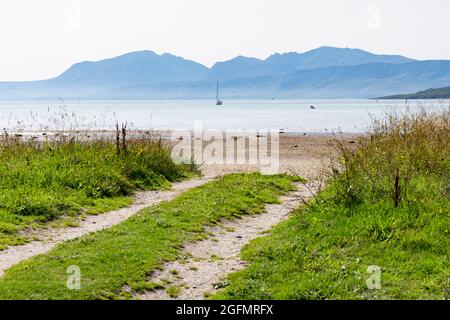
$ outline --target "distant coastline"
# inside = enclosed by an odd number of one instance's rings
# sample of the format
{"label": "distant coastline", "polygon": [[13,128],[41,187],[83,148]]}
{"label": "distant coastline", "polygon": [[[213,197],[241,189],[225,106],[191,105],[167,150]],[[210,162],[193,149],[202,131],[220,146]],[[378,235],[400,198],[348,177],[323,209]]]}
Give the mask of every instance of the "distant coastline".
{"label": "distant coastline", "polygon": [[378,99],[389,100],[389,99],[393,100],[397,99],[420,100],[425,99],[429,100],[434,99],[438,100],[439,99],[450,99],[450,87],[443,87],[445,88],[430,89],[410,94],[401,94],[393,95],[382,97],[376,98]]}

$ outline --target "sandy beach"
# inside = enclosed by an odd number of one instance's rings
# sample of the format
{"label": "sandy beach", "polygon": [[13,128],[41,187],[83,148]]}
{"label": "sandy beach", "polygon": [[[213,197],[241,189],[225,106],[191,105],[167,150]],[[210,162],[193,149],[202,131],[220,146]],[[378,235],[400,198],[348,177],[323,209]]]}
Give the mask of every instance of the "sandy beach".
{"label": "sandy beach", "polygon": [[[284,133],[279,135],[279,173],[284,173],[295,174],[313,180],[318,178],[328,163],[331,155],[336,153],[335,144],[337,139],[342,140],[345,144],[356,145],[356,143],[364,134],[344,134],[336,136],[329,134],[298,134]],[[261,165],[255,164],[227,164],[221,163],[219,164],[201,164],[200,169],[205,176],[213,176],[239,172],[252,172],[261,170]],[[248,158],[248,153],[253,151],[247,143],[246,156]],[[204,143],[204,149],[210,142],[208,141]],[[177,141],[170,141],[173,146]],[[166,135],[162,134],[163,138]]]}

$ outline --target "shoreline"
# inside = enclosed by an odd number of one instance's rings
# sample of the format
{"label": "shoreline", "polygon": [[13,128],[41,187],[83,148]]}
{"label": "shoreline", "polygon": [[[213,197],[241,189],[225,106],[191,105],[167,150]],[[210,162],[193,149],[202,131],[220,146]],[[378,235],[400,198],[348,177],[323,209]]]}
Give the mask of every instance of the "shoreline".
{"label": "shoreline", "polygon": [[[39,136],[46,137],[56,136],[97,135],[105,136],[106,135],[115,135],[117,131],[109,129],[100,129],[98,130],[43,130],[11,131],[6,131],[9,137],[35,137]],[[292,137],[308,136],[311,137],[324,137],[341,136],[346,137],[365,136],[369,134],[368,132],[303,132],[278,130],[279,136]],[[194,132],[193,129],[167,129],[162,130],[146,129],[133,129],[131,130],[127,130],[127,134],[135,138],[141,135],[150,135],[159,136],[165,140],[169,140],[173,132]],[[224,134],[228,132],[231,133],[246,133],[246,129],[239,130],[233,129],[228,130],[202,130],[202,134],[212,133],[216,133],[218,132]],[[0,133],[0,137],[5,137],[5,131]],[[263,129],[259,130],[255,130],[255,132],[259,133],[263,131]],[[276,133],[276,129],[272,131],[266,131],[269,133],[273,132]]]}

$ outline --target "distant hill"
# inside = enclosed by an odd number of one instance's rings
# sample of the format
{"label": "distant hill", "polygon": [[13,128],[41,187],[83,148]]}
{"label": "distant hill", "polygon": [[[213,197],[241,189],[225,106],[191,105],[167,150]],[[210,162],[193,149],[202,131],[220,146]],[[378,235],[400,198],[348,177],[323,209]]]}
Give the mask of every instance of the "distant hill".
{"label": "distant hill", "polygon": [[151,51],[139,51],[130,53],[113,58],[104,60],[97,62],[84,62],[75,64],[60,76],[54,80],[59,84],[69,85],[76,84],[91,85],[114,86],[120,86],[147,83],[155,83],[173,81],[200,80],[208,69],[208,68],[198,63],[191,61],[169,54],[158,55]]}
{"label": "distant hill", "polygon": [[322,47],[303,53],[274,54],[264,60],[249,57],[239,56],[228,61],[216,63],[212,68],[167,53],[159,55],[151,51],[134,52],[101,61],[77,63],[59,76],[48,80],[21,82],[0,82],[0,99],[52,99],[60,97],[67,99],[192,99],[215,98],[215,80],[220,80],[220,95],[224,98],[369,98],[376,96],[387,96],[402,92],[414,92],[426,87],[438,88],[450,84],[450,61],[443,60],[427,61],[416,61],[399,55],[378,55],[357,49]]}
{"label": "distant hill", "polygon": [[317,69],[299,71],[295,73],[284,76],[279,84],[279,89],[287,96],[293,97],[300,96],[310,98],[317,98],[321,97],[330,98],[367,98],[394,94],[402,91],[411,92],[418,91],[425,86],[434,87],[443,87],[450,82],[450,61],[442,60],[418,61],[400,64],[374,63],[351,66],[321,68]]}
{"label": "distant hill", "polygon": [[264,60],[239,56],[228,61],[216,63],[207,74],[207,77],[213,78],[216,77],[226,80],[233,79],[272,75],[280,75],[294,72],[304,70],[336,66],[348,66],[372,63],[391,63],[393,64],[411,62],[415,60],[406,57],[395,55],[378,55],[357,49],[326,47],[320,47],[320,48],[302,53],[293,52],[281,54],[278,53],[270,56]]}
{"label": "distant hill", "polygon": [[264,65],[264,61],[259,59],[241,56],[235,58],[224,62],[219,62],[213,65],[213,67],[205,74],[205,78],[226,80],[227,79],[233,79],[245,77],[253,77],[263,75],[265,74],[272,75],[276,72],[266,70]]}
{"label": "distant hill", "polygon": [[[442,86],[450,82],[450,61],[418,61],[402,64],[393,64],[377,63],[349,66],[320,68],[308,70],[303,70],[283,75],[263,76],[225,80],[221,80],[221,97],[226,98],[369,98],[386,95],[403,91],[416,91],[423,88],[424,83],[436,87]],[[149,98],[162,99],[169,96],[175,99],[215,98],[215,80],[205,79],[200,81],[174,82],[115,88],[106,92],[99,93],[95,98],[102,99],[109,97],[114,99]]]}
{"label": "distant hill", "polygon": [[266,59],[265,62],[271,65],[280,68],[283,66],[291,66],[298,70],[303,70],[336,66],[348,66],[372,63],[387,63],[394,64],[410,62],[415,60],[398,55],[379,55],[358,49],[328,47],[324,46],[304,53],[296,53],[294,52],[282,54],[275,54]]}
{"label": "distant hill", "polygon": [[198,63],[169,54],[158,55],[152,51],[138,51],[116,57],[95,62],[88,61],[75,64],[58,77],[49,80],[21,82],[0,82],[0,99],[21,99],[36,98],[41,99],[59,97],[65,97],[69,98],[90,96],[103,91],[118,87],[165,82],[190,81],[198,80],[203,78],[208,68]]}
{"label": "distant hill", "polygon": [[411,94],[403,94],[393,95],[377,98],[380,99],[450,99],[450,87],[443,87],[445,88],[431,89],[421,91]]}

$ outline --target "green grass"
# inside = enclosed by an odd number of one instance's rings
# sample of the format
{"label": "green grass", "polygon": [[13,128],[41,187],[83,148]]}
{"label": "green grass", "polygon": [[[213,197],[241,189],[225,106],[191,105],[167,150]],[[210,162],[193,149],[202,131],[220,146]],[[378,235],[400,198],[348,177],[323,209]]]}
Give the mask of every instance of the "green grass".
{"label": "green grass", "polygon": [[[157,287],[154,283],[146,283],[147,276],[154,270],[161,267],[164,262],[182,258],[182,244],[206,238],[205,226],[216,223],[223,219],[228,219],[248,214],[257,214],[263,212],[265,204],[278,202],[278,196],[293,189],[292,178],[284,176],[265,176],[257,174],[233,174],[186,192],[171,201],[143,210],[128,220],[114,227],[62,244],[47,254],[34,257],[9,269],[0,281],[0,299],[94,299],[127,297],[126,293],[121,291],[126,285],[136,290]],[[73,264],[81,269],[81,290],[69,290],[66,286],[68,275],[65,270]],[[168,289],[172,294],[176,294],[176,290]]]}
{"label": "green grass", "polygon": [[[254,240],[243,250],[242,257],[251,263],[247,268],[229,276],[230,285],[213,298],[220,299],[450,299],[450,205],[449,196],[450,150],[449,146],[450,136],[449,113],[431,114],[424,112],[414,116],[392,117],[385,122],[375,124],[374,131],[370,138],[363,140],[356,151],[347,148],[341,144],[339,161],[342,165],[333,167],[334,174],[326,190],[308,206],[300,208],[286,221],[276,227],[268,236]],[[369,289],[365,281],[372,275],[367,269],[373,264],[381,268],[381,290]]]}
{"label": "green grass", "polygon": [[173,165],[169,150],[158,143],[150,141],[128,141],[128,154],[116,155],[115,144],[106,142],[81,143],[77,142],[58,142],[48,143],[3,141],[0,147],[0,250],[9,245],[19,244],[28,240],[17,235],[19,231],[30,226],[35,226],[64,215],[75,216],[81,213],[96,214],[131,204],[133,192],[140,189],[157,189],[170,187],[170,181],[175,181],[189,174],[188,167]]}
{"label": "green grass", "polygon": [[172,298],[177,298],[181,292],[181,288],[174,286],[170,286],[166,288],[166,293]]}

